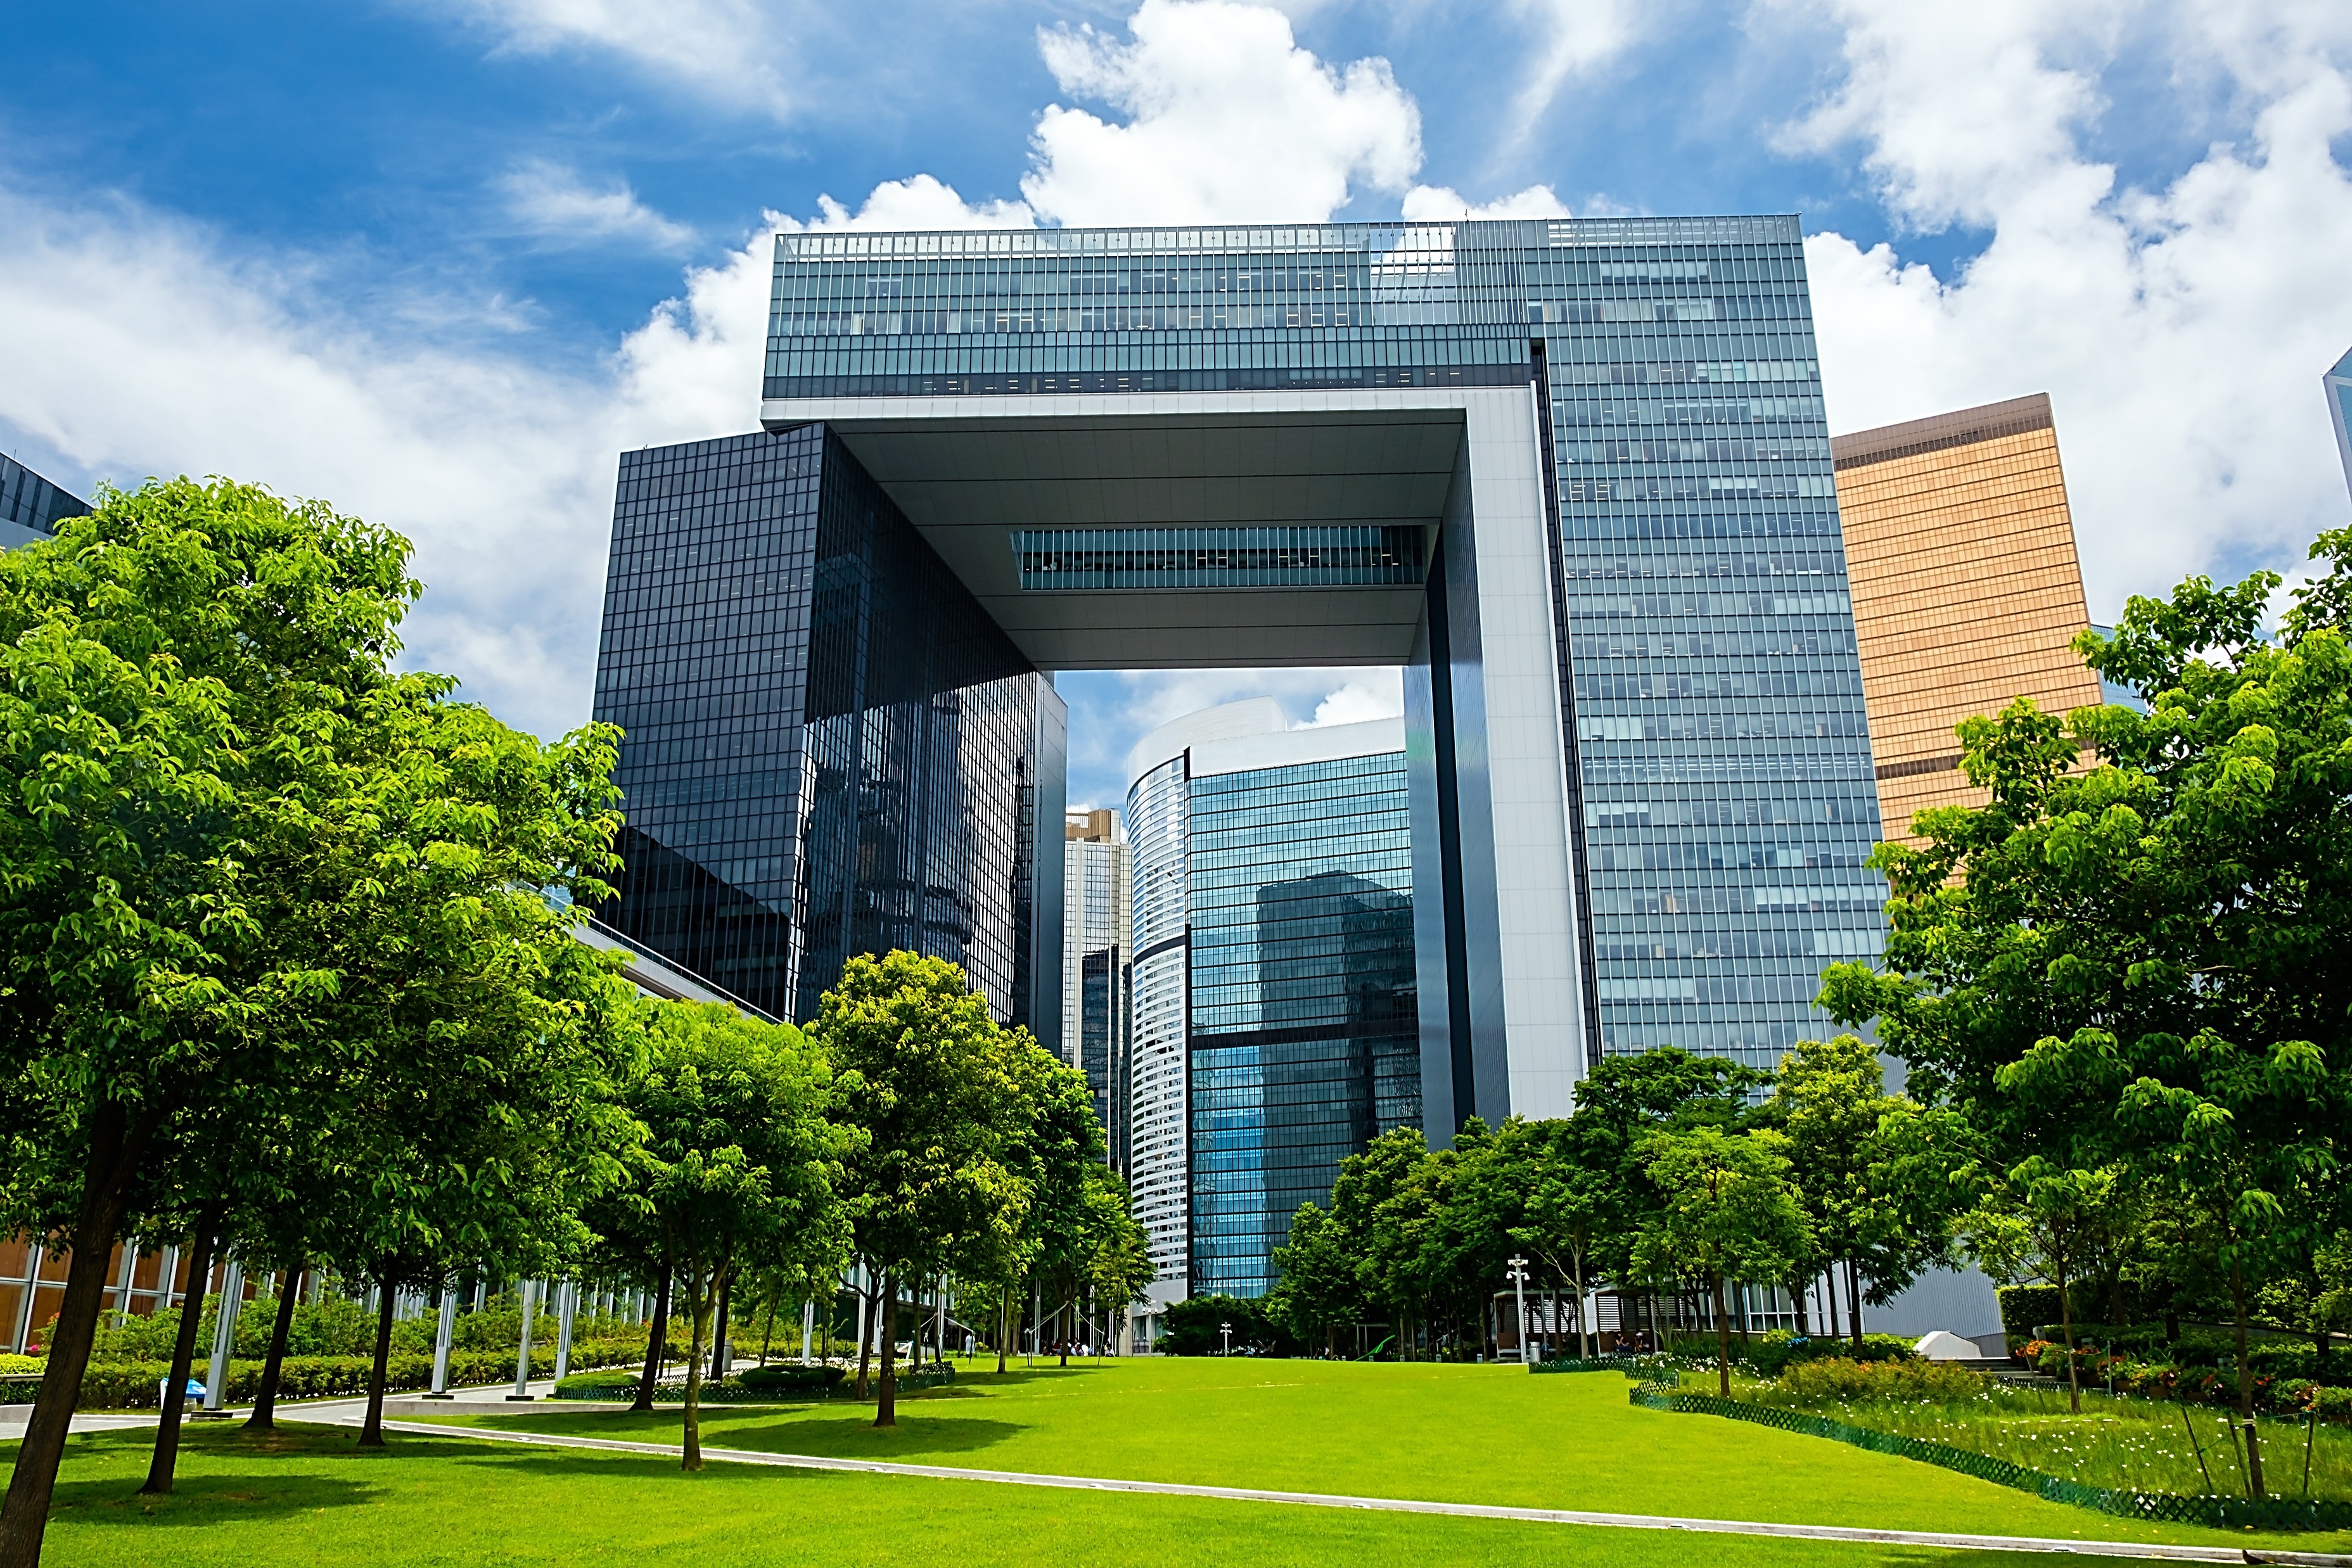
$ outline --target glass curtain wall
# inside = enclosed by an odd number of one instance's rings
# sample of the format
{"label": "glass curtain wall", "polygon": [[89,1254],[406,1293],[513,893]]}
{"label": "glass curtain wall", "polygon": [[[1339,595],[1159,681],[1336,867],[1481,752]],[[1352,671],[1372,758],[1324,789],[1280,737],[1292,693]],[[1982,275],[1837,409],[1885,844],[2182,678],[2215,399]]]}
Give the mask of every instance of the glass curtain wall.
{"label": "glass curtain wall", "polygon": [[1003,1019],[1030,1021],[1036,810],[1041,794],[1058,810],[1061,703],[836,439],[815,425],[623,455],[594,715],[625,729],[617,778],[626,814],[619,900],[601,915],[621,934],[774,1016],[808,1019],[850,955],[908,948],[957,961]]}
{"label": "glass curtain wall", "polygon": [[[1825,964],[1876,950],[1885,886],[1861,862],[1879,834],[1876,800],[1798,220],[1769,216],[780,236],[764,391],[769,398],[1524,385],[1537,388],[1552,499],[1558,624],[1591,1052],[1633,1052],[1668,1043],[1763,1064],[1830,1021],[1811,1005]],[[1165,561],[1098,560],[1083,540],[1031,541],[1033,577],[1167,570]]]}
{"label": "glass curtain wall", "polygon": [[1272,1255],[1302,1202],[1327,1203],[1340,1160],[1381,1133],[1422,1121],[1411,890],[1409,805],[1403,754],[1388,753],[1200,777],[1190,781],[1192,952],[1190,1159],[1192,1291],[1257,1297],[1276,1282]]}

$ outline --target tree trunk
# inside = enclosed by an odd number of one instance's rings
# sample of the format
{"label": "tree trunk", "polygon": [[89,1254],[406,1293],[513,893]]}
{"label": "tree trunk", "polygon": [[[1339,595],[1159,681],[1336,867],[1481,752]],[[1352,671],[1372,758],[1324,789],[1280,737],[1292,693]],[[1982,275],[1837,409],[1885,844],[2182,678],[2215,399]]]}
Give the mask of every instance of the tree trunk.
{"label": "tree trunk", "polygon": [[652,1411],[654,1392],[662,1368],[666,1348],[672,1291],[672,1272],[665,1251],[650,1327],[646,1360],[632,1411]]}
{"label": "tree trunk", "polygon": [[893,1272],[886,1271],[882,1276],[879,1302],[882,1345],[877,1414],[874,1424],[877,1428],[895,1427],[896,1374],[895,1369],[895,1332],[897,1301],[896,1281]]}
{"label": "tree trunk", "polygon": [[2242,1266],[2232,1262],[2231,1278],[2235,1348],[2238,1374],[2238,1408],[2247,1465],[2248,1497],[2258,1500],[2265,1496],[2257,1430],[2252,1404],[2252,1377],[2248,1354],[2248,1316],[2246,1287]]}
{"label": "tree trunk", "polygon": [[998,1343],[997,1347],[999,1358],[997,1371],[1002,1375],[1007,1370],[1011,1292],[1009,1281],[1000,1299],[1000,1321]]}
{"label": "tree trunk", "polygon": [[761,1349],[759,1364],[763,1367],[767,1364],[772,1336],[772,1329],[779,1301],[778,1296],[772,1294],[767,1303],[768,1309],[763,1328]]}
{"label": "tree trunk", "polygon": [[1804,1286],[1805,1282],[1800,1280],[1791,1280],[1787,1286],[1794,1307],[1795,1333],[1800,1339],[1810,1338]]}
{"label": "tree trunk", "polygon": [[274,1409],[302,1269],[299,1264],[286,1270],[256,1401],[246,1426],[250,1430],[274,1430]]}
{"label": "tree trunk", "polygon": [[119,1103],[103,1101],[91,1117],[90,1147],[86,1162],[65,1294],[47,1353],[42,1383],[23,1437],[4,1508],[0,1506],[0,1568],[37,1568],[57,1476],[102,1308],[110,1259],[125,1206],[123,1195],[146,1142],[144,1131],[131,1131]]}
{"label": "tree trunk", "polygon": [[174,1338],[169,1388],[163,1401],[149,1475],[140,1492],[148,1495],[167,1495],[172,1493],[184,1406],[184,1392],[193,1363],[193,1354],[221,1218],[221,1206],[212,1205],[201,1213],[190,1252],[190,1291],[182,1306]]}
{"label": "tree trunk", "polygon": [[379,1291],[378,1322],[373,1357],[369,1377],[366,1409],[358,1446],[381,1448],[385,1446],[382,1429],[383,1407],[386,1383],[388,1357],[394,1315],[395,1295],[393,1260],[387,1257],[378,1281]]}
{"label": "tree trunk", "polygon": [[1846,1261],[1846,1279],[1851,1342],[1856,1361],[1860,1360],[1864,1354],[1862,1313],[1858,1260],[1850,1257]]}
{"label": "tree trunk", "polygon": [[699,1260],[690,1258],[687,1260],[688,1297],[691,1328],[684,1406],[681,1469],[691,1473],[702,1469],[698,1426],[698,1405],[702,1384],[703,1354],[715,1305],[715,1297],[723,1287],[719,1277],[724,1270],[715,1270],[712,1278],[706,1281]]}

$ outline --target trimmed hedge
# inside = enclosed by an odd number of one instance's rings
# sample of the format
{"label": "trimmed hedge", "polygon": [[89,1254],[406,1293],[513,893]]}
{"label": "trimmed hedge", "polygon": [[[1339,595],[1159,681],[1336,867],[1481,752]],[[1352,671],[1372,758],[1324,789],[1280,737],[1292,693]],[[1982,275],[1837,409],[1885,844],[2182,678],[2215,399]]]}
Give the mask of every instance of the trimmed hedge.
{"label": "trimmed hedge", "polygon": [[736,1380],[748,1387],[783,1390],[825,1389],[840,1383],[846,1375],[845,1368],[824,1364],[809,1365],[781,1364],[747,1368],[736,1375]]}
{"label": "trimmed hedge", "polygon": [[[92,1359],[85,1374],[78,1409],[154,1407],[170,1370],[168,1361]],[[279,1398],[295,1399],[364,1395],[372,1365],[371,1356],[288,1356],[281,1364]],[[516,1370],[517,1353],[452,1350],[448,1372],[451,1385],[511,1383]],[[387,1363],[387,1391],[402,1391],[430,1387],[433,1358],[429,1352],[392,1354]],[[643,1342],[609,1341],[573,1345],[572,1360],[577,1365],[614,1364],[643,1358]],[[258,1393],[264,1364],[261,1360],[231,1360],[224,1398],[229,1404],[249,1403]],[[32,1403],[38,1385],[0,1383],[0,1403]],[[553,1346],[534,1346],[531,1360],[533,1376],[544,1376],[554,1370]],[[191,1374],[202,1383],[207,1363],[199,1357]]]}

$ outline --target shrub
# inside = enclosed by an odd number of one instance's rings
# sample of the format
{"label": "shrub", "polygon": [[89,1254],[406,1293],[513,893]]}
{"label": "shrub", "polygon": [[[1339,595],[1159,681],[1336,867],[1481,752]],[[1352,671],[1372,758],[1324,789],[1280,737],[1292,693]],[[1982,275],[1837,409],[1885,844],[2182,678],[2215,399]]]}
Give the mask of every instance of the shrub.
{"label": "shrub", "polygon": [[1921,1360],[1863,1362],[1826,1358],[1791,1364],[1779,1376],[1778,1388],[1787,1396],[1800,1402],[1880,1400],[1939,1403],[1974,1398],[1986,1391],[1987,1380],[1974,1372],[1952,1364]]}
{"label": "shrub", "polygon": [[555,1383],[552,1396],[561,1399],[600,1399],[614,1394],[634,1394],[641,1374],[624,1368],[614,1368],[571,1375]]}
{"label": "shrub", "polygon": [[[1764,1378],[1776,1377],[1790,1364],[1813,1360],[1852,1357],[1853,1350],[1851,1338],[1830,1335],[1805,1337],[1797,1335],[1792,1330],[1772,1330],[1752,1339],[1744,1349],[1734,1343],[1734,1358]],[[1873,1333],[1864,1335],[1862,1360],[1874,1362],[1910,1360],[1917,1354],[1912,1343],[1898,1336]]]}
{"label": "shrub", "polygon": [[34,1356],[5,1354],[0,1354],[0,1375],[23,1374],[39,1375],[45,1370],[46,1363],[43,1358]]}
{"label": "shrub", "polygon": [[737,1375],[736,1380],[747,1387],[755,1389],[798,1390],[830,1387],[842,1381],[845,1375],[845,1368],[828,1365],[772,1364],[748,1368]]}

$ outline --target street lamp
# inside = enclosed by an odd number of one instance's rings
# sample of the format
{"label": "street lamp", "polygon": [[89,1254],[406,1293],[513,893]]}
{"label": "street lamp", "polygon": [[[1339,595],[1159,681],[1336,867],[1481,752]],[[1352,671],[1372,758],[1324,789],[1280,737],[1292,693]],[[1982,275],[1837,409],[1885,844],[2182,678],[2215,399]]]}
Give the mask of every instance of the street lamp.
{"label": "street lamp", "polygon": [[1522,1256],[1515,1256],[1507,1260],[1509,1266],[1507,1277],[1514,1283],[1522,1364],[1531,1364],[1523,1287],[1528,1277],[1525,1265],[1528,1260]]}
{"label": "street lamp", "polygon": [[1220,1326],[1220,1331],[1223,1337],[1223,1354],[1229,1358],[1232,1326],[1230,1322],[1222,1322]]}

